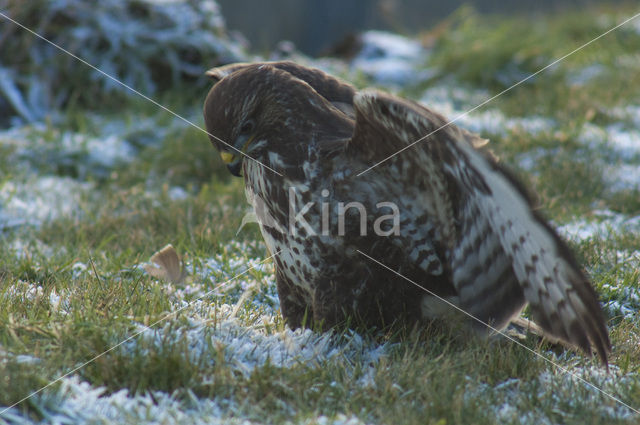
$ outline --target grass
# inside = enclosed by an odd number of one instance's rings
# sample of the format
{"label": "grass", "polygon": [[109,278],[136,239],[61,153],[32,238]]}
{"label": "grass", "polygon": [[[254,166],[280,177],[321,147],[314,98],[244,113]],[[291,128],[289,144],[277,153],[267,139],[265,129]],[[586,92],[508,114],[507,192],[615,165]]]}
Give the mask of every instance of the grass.
{"label": "grass", "polygon": [[[314,332],[304,337],[286,330],[279,314],[270,263],[252,270],[220,289],[216,287],[268,255],[254,224],[235,235],[246,208],[240,180],[229,176],[202,132],[182,125],[139,99],[131,98],[118,110],[107,108],[91,112],[70,108],[56,122],[20,135],[31,143],[31,154],[12,161],[18,148],[0,141],[0,186],[32,176],[52,175],[90,181],[90,188],[77,197],[75,213],[29,226],[0,229],[0,406],[11,405],[61,375],[83,364],[146,326],[166,318],[148,331],[81,368],[73,374],[93,387],[105,387],[104,397],[116,397],[124,388],[130,396],[149,394],[155,406],[164,406],[166,396],[177,402],[181,410],[193,414],[204,399],[215,402],[218,418],[270,422],[320,423],[320,415],[343,422],[356,418],[363,422],[422,424],[547,422],[552,423],[632,423],[638,419],[612,400],[584,386],[518,345],[499,339],[484,341],[453,330],[436,327],[381,335],[356,335],[340,330],[329,340]],[[515,129],[491,136],[494,151],[537,193],[541,210],[558,225],[579,220],[597,220],[597,211],[607,210],[629,217],[640,216],[639,187],[612,192],[605,177],[622,160],[605,142],[589,147],[580,138],[586,123],[603,128],[620,120],[611,112],[640,98],[639,66],[619,59],[636,55],[640,34],[624,28],[489,104],[507,117],[550,116],[556,124],[538,135]],[[462,87],[500,92],[519,76],[534,71],[605,30],[601,21],[618,22],[630,10],[589,10],[528,21],[517,18],[485,18],[464,9],[449,20],[450,28],[437,39],[429,65],[440,68],[442,75],[406,92],[417,99],[425,88],[455,82]],[[606,375],[594,362],[574,352],[558,352],[530,337],[523,344],[582,376],[636,408],[640,406],[638,292],[638,234],[615,228],[608,235],[570,242],[605,303],[616,302],[635,313],[626,315],[607,309],[614,348],[611,375]],[[131,158],[108,166],[106,173],[96,174],[83,168],[86,152],[69,158],[58,144],[62,133],[73,132],[100,139],[106,137],[104,123],[117,122],[119,130],[136,148]],[[185,256],[189,276],[181,286],[158,281],[137,267],[168,242]],[[19,404],[17,412],[36,421],[49,421],[66,397],[64,381]],[[197,110],[203,100],[192,94],[169,92],[162,100],[201,123]],[[569,77],[596,63],[603,67],[597,77],[574,85]],[[523,166],[522,158],[533,158],[531,166]],[[296,350],[279,355],[289,345]],[[178,312],[189,301],[194,305]]]}

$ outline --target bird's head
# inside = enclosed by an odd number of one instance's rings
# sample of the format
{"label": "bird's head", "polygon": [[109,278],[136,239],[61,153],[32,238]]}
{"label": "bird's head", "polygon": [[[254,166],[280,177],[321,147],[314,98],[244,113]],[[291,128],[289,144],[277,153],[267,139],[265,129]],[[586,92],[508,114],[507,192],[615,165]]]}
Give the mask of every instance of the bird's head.
{"label": "bird's head", "polygon": [[352,130],[352,122],[307,83],[288,72],[265,63],[259,64],[238,64],[213,69],[206,73],[214,79],[214,84],[206,99],[203,112],[207,131],[211,141],[232,174],[242,176],[243,164],[249,161],[256,161],[284,174],[287,168],[299,168],[294,158],[303,158],[311,141],[332,132],[348,136]]}

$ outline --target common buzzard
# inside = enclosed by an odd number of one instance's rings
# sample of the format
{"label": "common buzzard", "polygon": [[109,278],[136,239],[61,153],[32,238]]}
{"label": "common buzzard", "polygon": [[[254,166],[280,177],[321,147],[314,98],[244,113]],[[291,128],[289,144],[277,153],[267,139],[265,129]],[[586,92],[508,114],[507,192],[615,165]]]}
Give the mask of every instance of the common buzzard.
{"label": "common buzzard", "polygon": [[[264,240],[275,257],[276,282],[283,316],[292,328],[314,323],[327,328],[351,319],[366,326],[383,326],[399,321],[413,322],[446,315],[450,308],[440,297],[499,330],[506,327],[528,303],[533,319],[547,334],[590,353],[593,348],[606,364],[610,344],[604,318],[594,290],[563,241],[539,215],[522,186],[482,147],[487,140],[451,124],[397,155],[390,156],[447,123],[443,116],[421,105],[375,90],[356,91],[354,87],[321,71],[287,62],[226,65],[207,72],[215,80],[204,105],[204,116],[209,137],[234,175],[243,176],[249,201],[254,205]],[[362,254],[389,267],[382,267]]]}

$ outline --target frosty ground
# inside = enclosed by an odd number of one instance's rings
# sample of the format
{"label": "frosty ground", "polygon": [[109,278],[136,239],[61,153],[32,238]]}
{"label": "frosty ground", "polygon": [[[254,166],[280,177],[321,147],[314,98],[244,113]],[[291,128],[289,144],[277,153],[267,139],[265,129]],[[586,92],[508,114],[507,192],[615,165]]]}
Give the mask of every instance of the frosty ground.
{"label": "frosty ground", "polygon": [[[281,422],[317,424],[412,423],[636,423],[639,416],[632,410],[579,380],[579,376],[635,409],[640,408],[639,288],[640,248],[640,32],[637,25],[629,25],[480,109],[462,116],[466,111],[633,14],[631,10],[586,10],[577,15],[547,17],[536,23],[510,18],[481,17],[463,8],[448,21],[448,31],[409,38],[381,32],[365,33],[357,54],[349,58],[309,58],[293,50],[285,53],[297,61],[323,68],[363,87],[372,85],[413,98],[491,140],[492,149],[538,194],[540,208],[567,240],[593,280],[605,308],[614,346],[609,372],[579,353],[560,351],[529,337],[524,344],[572,375],[507,340],[468,338],[464,332],[435,326],[386,334],[328,333],[287,329],[280,317],[272,264],[254,224],[235,234],[247,209],[240,180],[230,178],[202,132],[133,95],[115,107],[51,109],[13,96],[19,112],[0,134],[0,423],[250,423]],[[154,252],[171,242],[184,257],[188,278],[178,285],[151,277],[142,267]],[[202,124],[199,109],[207,90],[160,93],[162,102],[194,123]],[[4,409],[133,335],[130,339],[13,408]],[[228,40],[216,47],[220,53],[240,55],[238,45]]]}

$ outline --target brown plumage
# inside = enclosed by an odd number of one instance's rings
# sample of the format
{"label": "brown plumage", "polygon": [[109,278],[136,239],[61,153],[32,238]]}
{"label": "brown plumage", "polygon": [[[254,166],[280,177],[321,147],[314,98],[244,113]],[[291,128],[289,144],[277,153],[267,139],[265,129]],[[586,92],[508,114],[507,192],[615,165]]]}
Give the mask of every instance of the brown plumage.
{"label": "brown plumage", "polygon": [[[447,123],[444,117],[416,103],[374,90],[357,91],[350,85],[320,71],[287,62],[228,65],[207,72],[215,81],[204,106],[205,126],[232,173],[243,176],[249,200],[254,205],[264,239],[271,252],[280,252],[275,258],[277,283],[283,316],[292,327],[302,326],[305,319],[330,327],[351,318],[367,326],[382,326],[398,321],[414,322],[441,316],[448,308],[434,297],[357,252],[365,253],[435,294],[446,299],[477,318],[501,330],[529,303],[533,319],[550,335],[590,353],[594,348],[605,364],[610,347],[606,326],[595,292],[564,243],[534,209],[520,184],[482,148],[486,141],[452,124],[360,176],[356,175]],[[358,202],[367,213],[363,224],[359,211],[340,209],[350,202]],[[299,213],[305,222],[292,221]],[[393,212],[397,206],[397,227]]]}

